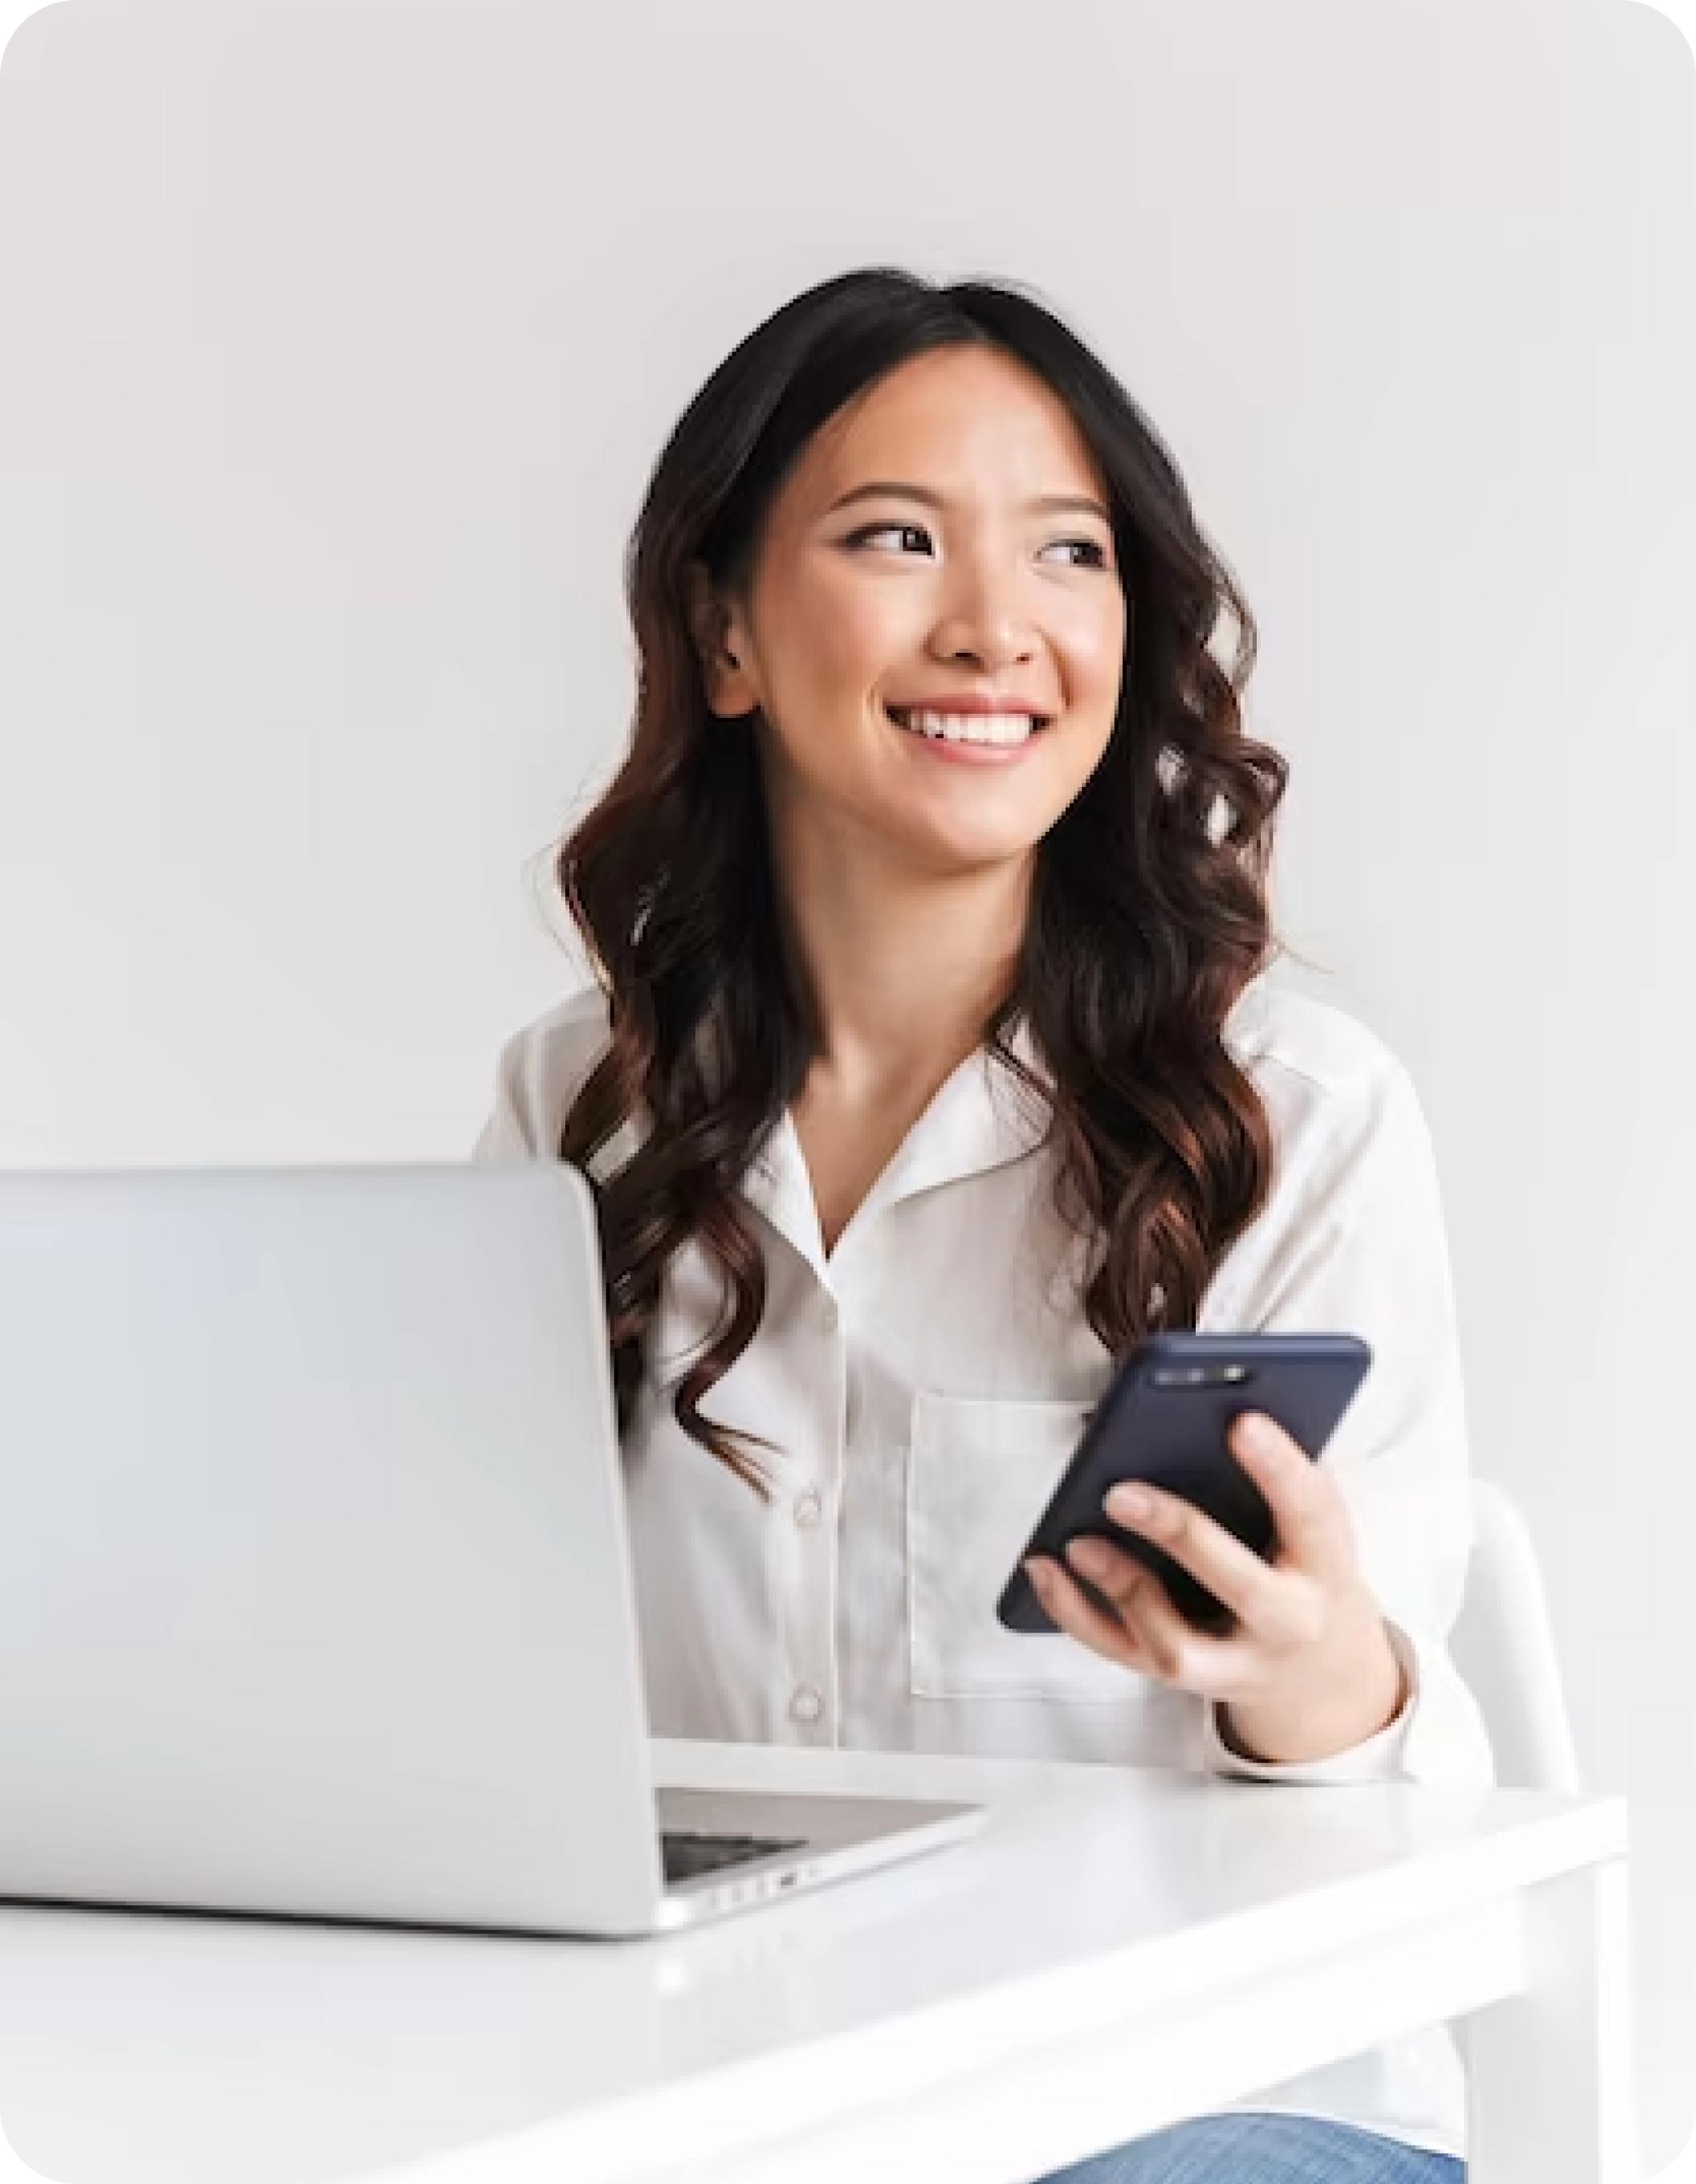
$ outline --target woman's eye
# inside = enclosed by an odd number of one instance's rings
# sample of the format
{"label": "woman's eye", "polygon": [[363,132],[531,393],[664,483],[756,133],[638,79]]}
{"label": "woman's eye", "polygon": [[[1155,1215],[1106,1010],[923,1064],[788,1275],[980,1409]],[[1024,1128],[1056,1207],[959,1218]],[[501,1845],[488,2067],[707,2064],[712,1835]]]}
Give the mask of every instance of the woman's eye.
{"label": "woman's eye", "polygon": [[[851,547],[856,547],[873,538],[895,533],[912,535],[929,538],[929,534],[923,526],[915,524],[890,524],[865,527],[851,535],[845,543]],[[1078,538],[1053,543],[1068,546],[1080,546],[1096,557],[1094,566],[1106,566],[1105,550],[1096,540],[1085,538]]]}

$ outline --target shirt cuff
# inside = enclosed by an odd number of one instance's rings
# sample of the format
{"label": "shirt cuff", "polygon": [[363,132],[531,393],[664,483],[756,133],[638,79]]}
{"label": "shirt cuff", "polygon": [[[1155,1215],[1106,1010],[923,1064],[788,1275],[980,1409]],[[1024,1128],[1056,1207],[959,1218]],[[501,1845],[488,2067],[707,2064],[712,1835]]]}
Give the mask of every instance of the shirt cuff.
{"label": "shirt cuff", "polygon": [[1204,1769],[1210,1773],[1250,1779],[1313,1784],[1378,1781],[1400,1779],[1403,1748],[1420,1699],[1420,1681],[1416,1652],[1405,1631],[1386,1618],[1384,1624],[1392,1649],[1403,1672],[1408,1691],[1400,1711],[1389,1724],[1361,1742],[1323,1759],[1281,1763],[1256,1761],[1236,1752],[1224,1741],[1219,1728],[1220,1705],[1210,1702],[1203,1708],[1202,1754]]}

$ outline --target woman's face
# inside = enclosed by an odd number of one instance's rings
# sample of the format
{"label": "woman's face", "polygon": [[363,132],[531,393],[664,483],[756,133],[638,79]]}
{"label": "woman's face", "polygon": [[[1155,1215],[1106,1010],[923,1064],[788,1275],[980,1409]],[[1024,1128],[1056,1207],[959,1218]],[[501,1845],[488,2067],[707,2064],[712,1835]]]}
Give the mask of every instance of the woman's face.
{"label": "woman's face", "polygon": [[[761,708],[760,749],[774,825],[941,874],[1028,856],[1089,779],[1108,741],[1119,702],[1128,617],[1102,481],[1063,402],[1039,379],[998,352],[959,348],[930,352],[897,368],[819,432],[774,499],[753,578],[749,613],[724,602],[716,620],[698,566],[696,625],[711,710],[726,717]],[[896,725],[887,712],[964,693],[994,694],[1011,711],[1044,715],[1048,722],[1009,746],[961,745]],[[1094,506],[1035,504],[1047,496]]]}

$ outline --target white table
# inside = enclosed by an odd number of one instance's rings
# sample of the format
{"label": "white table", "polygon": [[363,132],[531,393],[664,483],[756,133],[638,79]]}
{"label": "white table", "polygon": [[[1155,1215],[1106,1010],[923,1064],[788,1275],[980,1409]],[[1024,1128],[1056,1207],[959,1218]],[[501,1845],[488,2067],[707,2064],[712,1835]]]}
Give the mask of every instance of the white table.
{"label": "white table", "polygon": [[661,1941],[578,1943],[243,1919],[0,1907],[0,2115],[14,2152],[0,2179],[44,2174],[75,2184],[621,2184],[664,2178],[667,2184],[1010,2184],[1415,2027],[1467,2014],[1474,2184],[1635,2184],[1626,2023],[1625,1812],[1621,1799],[1375,1786],[1294,1788],[1145,1771],[658,1741],[660,1779],[976,1796],[994,1808],[977,1841]]}

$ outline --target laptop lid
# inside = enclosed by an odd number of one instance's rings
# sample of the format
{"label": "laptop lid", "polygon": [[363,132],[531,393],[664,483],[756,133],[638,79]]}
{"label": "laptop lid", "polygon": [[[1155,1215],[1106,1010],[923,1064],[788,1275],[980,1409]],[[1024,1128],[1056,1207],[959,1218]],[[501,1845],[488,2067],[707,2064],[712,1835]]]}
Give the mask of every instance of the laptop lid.
{"label": "laptop lid", "polygon": [[568,1930],[644,1924],[661,1886],[593,1200],[584,1178],[566,1163],[0,1175],[0,1895]]}

